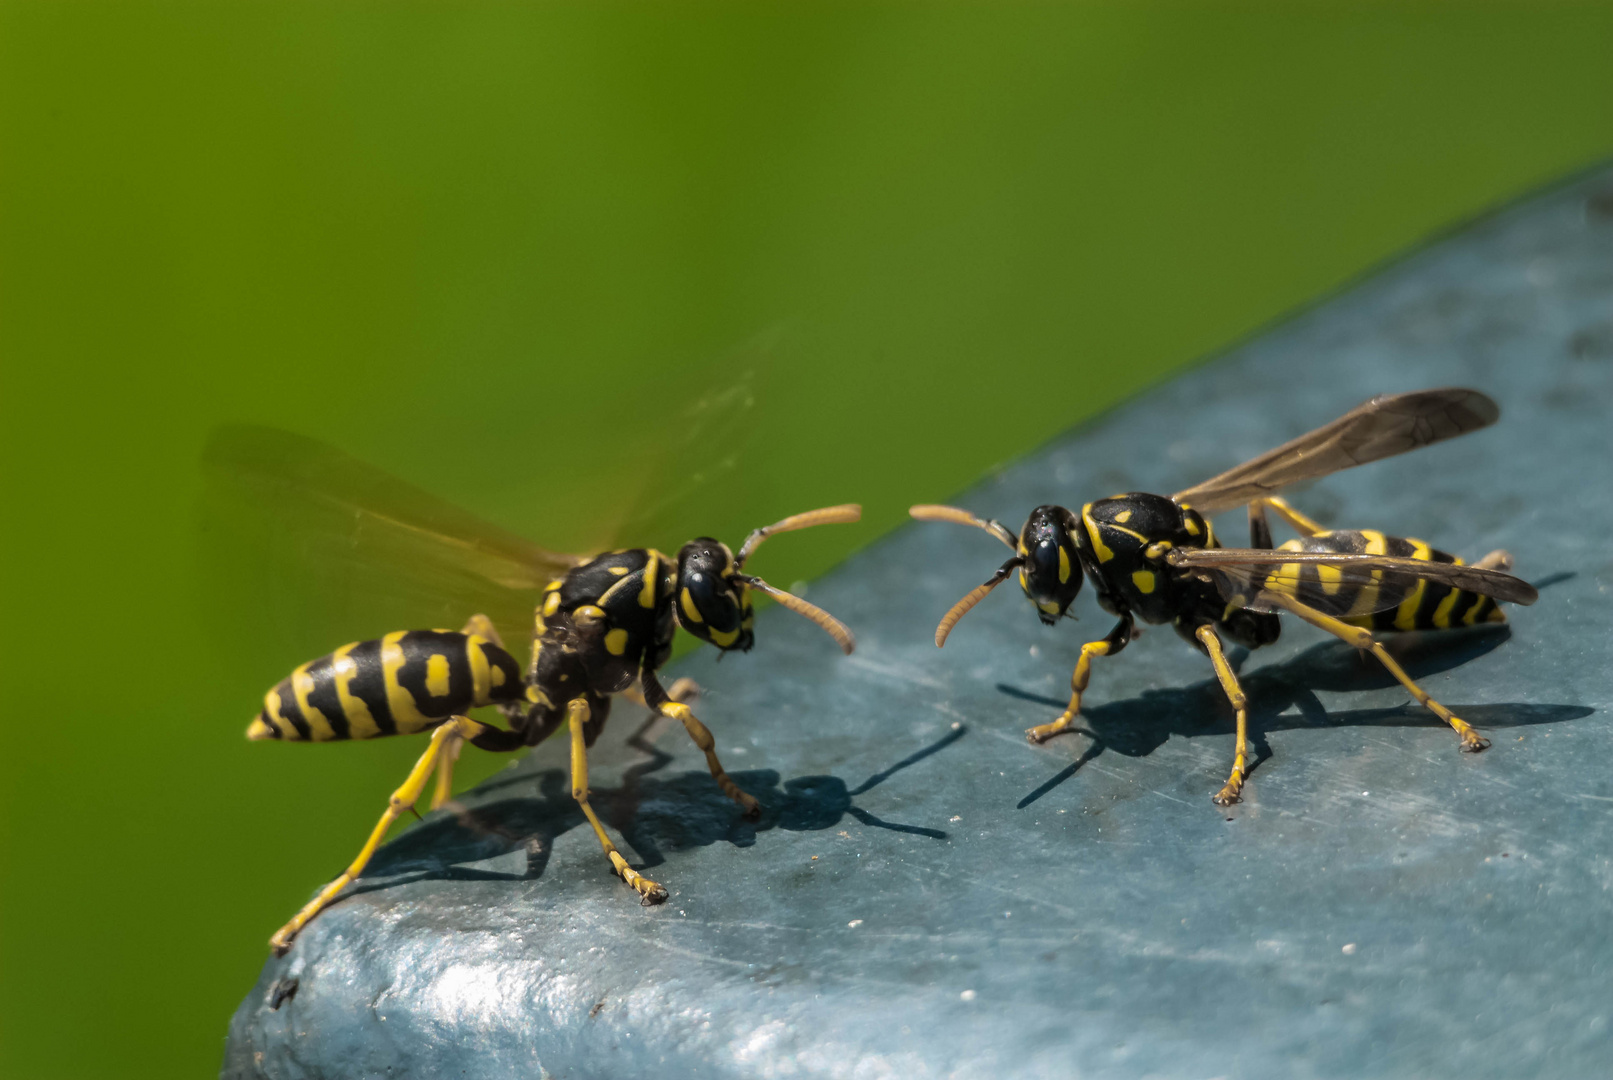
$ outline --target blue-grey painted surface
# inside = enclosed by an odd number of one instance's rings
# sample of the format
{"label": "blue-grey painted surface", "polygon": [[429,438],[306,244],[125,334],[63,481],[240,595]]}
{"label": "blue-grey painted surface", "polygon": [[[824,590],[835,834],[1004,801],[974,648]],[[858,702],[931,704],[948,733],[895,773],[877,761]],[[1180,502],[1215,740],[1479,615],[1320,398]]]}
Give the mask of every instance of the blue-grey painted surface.
{"label": "blue-grey painted surface", "polygon": [[[1235,809],[1212,806],[1232,755],[1231,717],[1204,659],[1160,627],[1096,668],[1083,733],[1031,747],[1021,731],[1058,713],[1080,643],[1110,627],[1086,593],[1074,609],[1082,621],[1044,629],[1018,590],[1001,589],[962,623],[943,652],[930,643],[936,619],[1002,558],[989,536],[939,523],[906,527],[812,586],[811,597],[855,627],[861,647],[845,660],[815,628],[775,608],[761,615],[756,651],[717,665],[709,650],[679,667],[709,690],[697,704],[732,772],[766,807],[754,826],[719,794],[681,728],[650,726],[624,704],[593,755],[596,801],[632,859],[672,891],[665,906],[646,910],[613,876],[567,794],[562,744],[551,743],[384,849],[356,892],[314,921],[284,959],[271,960],[231,1023],[225,1077],[1310,1077],[1584,1077],[1613,1074],[1613,596],[1613,434],[1613,172],[1601,172],[1475,225],[1018,463],[955,501],[1016,525],[1033,504],[1182,488],[1383,392],[1445,384],[1476,385],[1504,405],[1494,429],[1324,480],[1294,500],[1324,522],[1417,536],[1470,557],[1504,546],[1543,594],[1499,633],[1405,636],[1393,648],[1425,686],[1495,740],[1475,756],[1369,663],[1310,628],[1289,624],[1280,643],[1240,661],[1264,758]],[[272,986],[297,990],[271,1010]]]}

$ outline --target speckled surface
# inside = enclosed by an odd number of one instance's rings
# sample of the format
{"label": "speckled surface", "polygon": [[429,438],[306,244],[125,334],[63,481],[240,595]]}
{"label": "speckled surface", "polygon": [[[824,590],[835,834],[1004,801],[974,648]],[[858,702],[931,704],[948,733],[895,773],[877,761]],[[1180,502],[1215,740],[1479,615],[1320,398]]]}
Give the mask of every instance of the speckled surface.
{"label": "speckled surface", "polygon": [[1448,383],[1479,386],[1503,404],[1501,423],[1479,434],[1321,481],[1294,501],[1327,523],[1417,536],[1470,557],[1505,546],[1542,597],[1501,632],[1405,636],[1392,648],[1431,692],[1492,737],[1493,749],[1473,757],[1378,670],[1314,630],[1290,624],[1278,645],[1240,659],[1262,756],[1238,808],[1211,804],[1231,762],[1231,718],[1204,660],[1162,627],[1096,668],[1083,733],[1031,747],[1021,731],[1057,714],[1080,643],[1111,625],[1085,592],[1072,622],[1047,630],[1015,589],[990,597],[938,652],[929,639],[939,615],[1001,560],[989,536],[940,524],[909,526],[849,561],[810,592],[858,631],[860,650],[846,660],[810,625],[775,609],[761,615],[756,651],[717,665],[709,649],[677,668],[709,688],[698,706],[732,772],[766,807],[752,826],[718,793],[685,735],[622,706],[594,753],[595,803],[671,901],[647,910],[613,876],[567,794],[562,745],[552,743],[385,848],[354,893],[312,923],[285,959],[271,959],[231,1023],[224,1077],[1273,1077],[1586,1077],[1613,1073],[1613,624],[1609,415],[1613,408],[1613,169],[1583,178],[1470,227],[1065,438],[953,500],[1016,525],[1040,501],[1074,504],[1122,490],[1176,491],[1379,393]]}

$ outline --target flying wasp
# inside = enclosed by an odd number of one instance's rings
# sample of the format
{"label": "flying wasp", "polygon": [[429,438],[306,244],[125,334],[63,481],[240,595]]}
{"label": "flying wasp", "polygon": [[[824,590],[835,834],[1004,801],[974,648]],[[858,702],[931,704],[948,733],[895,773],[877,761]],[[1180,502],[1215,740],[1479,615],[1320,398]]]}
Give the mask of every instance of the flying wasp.
{"label": "flying wasp", "polygon": [[[1014,573],[1044,625],[1058,622],[1089,578],[1101,607],[1119,620],[1106,637],[1084,644],[1072,673],[1070,703],[1056,720],[1027,729],[1027,738],[1037,744],[1070,729],[1078,716],[1094,659],[1120,653],[1136,634],[1135,622],[1167,623],[1209,659],[1237,718],[1234,760],[1228,781],[1213,799],[1219,806],[1237,803],[1247,775],[1247,702],[1224,652],[1224,638],[1251,650],[1278,640],[1282,612],[1293,615],[1373,655],[1417,700],[1457,732],[1464,752],[1482,751],[1489,741],[1418,686],[1382,646],[1375,632],[1442,629],[1506,621],[1498,601],[1529,605],[1538,597],[1535,588],[1508,574],[1512,556],[1498,549],[1471,565],[1420,540],[1369,530],[1327,530],[1275,494],[1284,487],[1425,446],[1488,426],[1500,416],[1496,402],[1476,390],[1447,388],[1376,397],[1324,426],[1170,498],[1135,491],[1088,503],[1077,512],[1053,504],[1036,507],[1017,536],[1000,523],[951,506],[913,505],[912,518],[966,524],[989,532],[1014,552],[989,580],[971,591],[943,616],[934,635],[939,648],[964,615]],[[1248,507],[1250,547],[1222,548],[1207,516],[1242,504]],[[1277,514],[1301,535],[1274,549],[1267,511]]]}
{"label": "flying wasp", "polygon": [[[816,606],[745,571],[747,561],[769,536],[814,526],[859,521],[860,506],[849,504],[809,511],[752,531],[736,552],[709,536],[688,541],[674,558],[652,548],[616,549],[592,558],[557,555],[504,532],[314,441],[264,429],[223,430],[210,449],[210,462],[256,493],[291,490],[301,505],[322,507],[341,548],[361,533],[370,551],[392,545],[416,563],[434,559],[507,590],[541,588],[534,618],[532,657],[524,669],[504,646],[492,619],[477,613],[459,630],[408,630],[348,645],[298,667],[269,692],[247,731],[249,739],[322,742],[430,732],[430,741],[350,866],[271,937],[272,948],[283,954],[297,933],[361,873],[395,821],[413,808],[435,771],[434,809],[451,796],[453,766],[463,742],[497,753],[533,746],[568,726],[572,792],[616,873],[649,905],[665,901],[667,889],[632,869],[613,844],[589,801],[587,754],[606,722],[614,695],[623,695],[683,725],[700,750],[717,785],[753,819],[759,804],[730,778],[719,761],[711,733],[683,700],[690,695],[685,679],[664,688],[656,673],[669,659],[677,626],[724,651],[749,652],[754,642],[753,593],[762,593],[822,627],[847,655],[855,638],[842,623]],[[488,705],[500,710],[508,727],[471,719],[467,711]]]}

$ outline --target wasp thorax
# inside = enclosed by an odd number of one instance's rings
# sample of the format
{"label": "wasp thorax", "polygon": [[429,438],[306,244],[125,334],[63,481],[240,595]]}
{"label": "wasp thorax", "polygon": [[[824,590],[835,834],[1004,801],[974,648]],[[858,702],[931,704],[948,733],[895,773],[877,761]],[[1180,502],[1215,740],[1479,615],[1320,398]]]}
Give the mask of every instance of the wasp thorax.
{"label": "wasp thorax", "polygon": [[733,553],[725,544],[710,538],[699,538],[684,545],[679,554],[676,610],[680,624],[692,634],[725,650],[749,651],[753,643],[751,602],[748,586],[737,578]]}
{"label": "wasp thorax", "polygon": [[1079,593],[1082,585],[1082,572],[1077,543],[1072,530],[1076,525],[1075,518],[1069,511],[1057,506],[1043,505],[1033,510],[1020,535],[1018,549],[1023,561],[1019,574],[1021,587],[1037,608],[1039,618],[1049,626],[1062,616]]}

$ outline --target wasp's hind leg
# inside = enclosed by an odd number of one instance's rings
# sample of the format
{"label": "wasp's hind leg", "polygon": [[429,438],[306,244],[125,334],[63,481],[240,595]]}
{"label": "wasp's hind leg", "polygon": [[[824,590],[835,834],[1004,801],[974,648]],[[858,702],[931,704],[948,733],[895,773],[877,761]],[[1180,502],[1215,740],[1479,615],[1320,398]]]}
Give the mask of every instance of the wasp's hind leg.
{"label": "wasp's hind leg", "polygon": [[1460,736],[1463,752],[1479,752],[1489,747],[1490,741],[1440,703],[1433,699],[1414,682],[1367,629],[1350,625],[1307,606],[1281,593],[1267,592],[1263,596],[1306,621],[1336,636],[1357,648],[1371,652],[1394,678],[1402,684],[1417,701],[1447,723]]}
{"label": "wasp's hind leg", "polygon": [[715,751],[715,741],[710,731],[683,702],[674,700],[671,693],[662,687],[652,672],[645,668],[640,675],[647,704],[663,715],[682,722],[691,738],[704,754],[712,776],[724,793],[740,805],[746,817],[753,820],[760,816],[760,807],[756,799],[738,787],[722,766]]}
{"label": "wasp's hind leg", "polygon": [[[1271,496],[1259,500],[1255,503],[1251,503],[1251,519],[1255,514],[1254,506],[1268,507],[1276,513],[1295,530],[1304,536],[1314,536],[1328,531],[1325,527],[1304,515],[1295,509],[1283,498]],[[1266,545],[1255,544],[1256,547],[1270,546],[1269,539]]]}
{"label": "wasp's hind leg", "polygon": [[1513,558],[1509,551],[1502,549],[1497,549],[1490,552],[1472,564],[1475,568],[1505,572],[1512,570]]}
{"label": "wasp's hind leg", "polygon": [[[667,697],[676,702],[686,703],[698,697],[702,692],[700,686],[691,678],[683,677],[676,680],[666,691]],[[636,684],[621,692],[621,696],[638,705],[655,710],[654,706],[649,703],[641,687]]]}
{"label": "wasp's hind leg", "polygon": [[571,700],[567,705],[571,734],[571,756],[572,794],[590,824],[617,874],[640,895],[642,904],[647,906],[663,902],[668,894],[664,887],[633,870],[608,837],[602,824],[591,806],[588,779],[586,728],[591,715],[591,710],[586,698],[579,697]]}
{"label": "wasp's hind leg", "polygon": [[1203,624],[1194,631],[1194,636],[1210,657],[1220,684],[1236,713],[1236,734],[1234,763],[1227,783],[1212,799],[1217,805],[1228,806],[1241,801],[1241,790],[1247,776],[1247,699],[1235,674],[1226,659],[1219,637],[1211,625]]}
{"label": "wasp's hind leg", "polygon": [[357,856],[343,874],[329,884],[269,940],[276,955],[284,955],[295,935],[361,873],[385,837],[391,825],[418,801],[433,771],[440,762],[444,747],[451,741],[469,739],[484,749],[497,750],[515,749],[523,742],[516,733],[504,731],[464,717],[452,717],[433,731],[430,743],[401,786],[391,794],[388,807]]}
{"label": "wasp's hind leg", "polygon": [[1071,698],[1064,712],[1055,721],[1027,729],[1026,736],[1030,742],[1038,744],[1071,728],[1079,714],[1082,694],[1088,686],[1092,659],[1098,656],[1112,656],[1122,650],[1132,637],[1133,621],[1130,614],[1122,616],[1106,638],[1084,644],[1071,677]]}
{"label": "wasp's hind leg", "polygon": [[[452,798],[454,768],[463,747],[463,737],[457,734],[450,734],[439,752],[436,782],[429,809],[435,810],[440,808]],[[467,635],[481,636],[503,649],[503,642],[493,622],[486,614],[477,613],[468,619],[461,632]],[[511,723],[519,723],[525,712],[519,705],[502,704],[498,708]]]}

